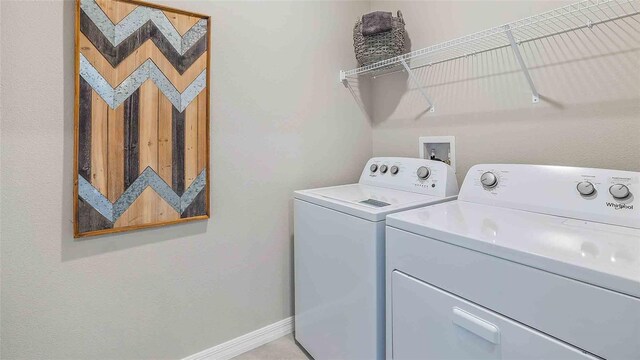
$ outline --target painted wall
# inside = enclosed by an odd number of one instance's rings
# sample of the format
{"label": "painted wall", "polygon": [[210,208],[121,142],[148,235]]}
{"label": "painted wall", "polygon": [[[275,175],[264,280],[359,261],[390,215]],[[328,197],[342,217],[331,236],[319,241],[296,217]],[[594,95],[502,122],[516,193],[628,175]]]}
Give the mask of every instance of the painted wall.
{"label": "painted wall", "polygon": [[[400,156],[418,156],[418,137],[430,135],[456,135],[457,169],[458,178],[461,182],[470,166],[479,163],[524,163],[597,167],[640,171],[640,37],[632,19],[617,23],[524,44],[524,57],[531,69],[531,77],[543,97],[541,103],[532,104],[530,90],[509,48],[417,70],[417,74],[435,104],[435,113],[425,113],[426,103],[404,72],[373,79],[372,98],[367,105],[373,122],[373,155]],[[403,11],[413,50],[482,30],[565,5],[570,2],[538,1],[372,1],[371,10]]]}
{"label": "painted wall", "polygon": [[424,113],[424,102],[403,73],[377,78],[373,87],[364,82],[354,89],[371,118],[370,123],[337,79],[337,69],[354,66],[351,35],[353,20],[370,9],[402,9],[414,49],[489,27],[561,5],[556,2],[212,2],[174,1],[166,4],[213,15],[212,100],[212,217],[209,221],[74,241],[71,234],[73,117],[73,2],[56,1],[5,1],[0,1],[1,65],[1,233],[1,348],[3,358],[181,358],[292,315],[291,191],[298,189],[355,181],[364,162],[373,154],[417,156],[417,138],[422,135],[456,135],[460,181],[471,164],[490,161],[574,165],[640,170],[640,64],[637,30],[628,30],[564,36],[527,45],[524,54],[533,67],[532,76],[545,100],[533,106],[526,84],[508,50],[418,71],[436,105],[436,113]]}
{"label": "painted wall", "polygon": [[355,18],[369,8],[366,2],[199,2],[173,1],[165,4],[212,15],[212,215],[209,221],[74,241],[72,237],[73,61],[73,2],[51,1],[1,1],[1,164],[2,237],[1,354],[5,359],[84,358],[181,358],[292,315],[292,190],[356,181],[363,165],[371,154],[371,127],[349,94],[337,80],[337,69],[354,63],[350,33]]}

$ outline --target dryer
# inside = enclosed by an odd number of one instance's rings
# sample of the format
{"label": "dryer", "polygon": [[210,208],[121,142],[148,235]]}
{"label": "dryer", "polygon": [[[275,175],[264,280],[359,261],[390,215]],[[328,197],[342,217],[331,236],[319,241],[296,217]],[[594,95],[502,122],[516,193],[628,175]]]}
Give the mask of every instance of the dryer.
{"label": "dryer", "polygon": [[484,164],[471,167],[456,201],[390,215],[387,219],[387,359],[596,359],[640,359],[640,173],[611,170],[549,166]]}
{"label": "dryer", "polygon": [[294,208],[295,338],[316,360],[333,359],[380,359],[384,357],[384,250],[385,216],[395,212],[436,204],[455,199],[458,191],[457,181],[452,168],[446,163],[422,159],[381,157],[370,159],[363,170],[358,183],[346,185],[299,191],[295,191]]}

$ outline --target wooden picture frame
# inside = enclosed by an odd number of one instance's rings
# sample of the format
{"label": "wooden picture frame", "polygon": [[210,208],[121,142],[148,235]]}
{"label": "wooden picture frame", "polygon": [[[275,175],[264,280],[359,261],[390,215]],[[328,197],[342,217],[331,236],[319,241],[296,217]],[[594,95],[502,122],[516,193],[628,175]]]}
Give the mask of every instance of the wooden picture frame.
{"label": "wooden picture frame", "polygon": [[209,16],[134,0],[76,0],[75,37],[74,168],[73,214],[74,238],[83,237],[206,219],[210,217],[210,96],[211,20]]}

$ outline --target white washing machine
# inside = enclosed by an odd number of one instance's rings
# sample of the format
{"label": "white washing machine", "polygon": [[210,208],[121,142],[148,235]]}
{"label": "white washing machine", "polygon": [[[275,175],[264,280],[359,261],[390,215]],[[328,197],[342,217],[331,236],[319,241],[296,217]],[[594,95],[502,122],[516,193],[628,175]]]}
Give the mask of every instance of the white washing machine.
{"label": "white washing machine", "polygon": [[640,173],[597,169],[526,165],[476,165],[468,172],[457,201],[387,216],[387,359],[640,359]]}
{"label": "white washing machine", "polygon": [[384,249],[385,215],[395,212],[435,204],[454,199],[458,191],[457,181],[452,168],[445,163],[421,159],[403,158],[373,158],[367,163],[357,184],[329,187],[295,192],[294,213],[295,338],[316,360],[333,359],[380,359],[384,357]]}

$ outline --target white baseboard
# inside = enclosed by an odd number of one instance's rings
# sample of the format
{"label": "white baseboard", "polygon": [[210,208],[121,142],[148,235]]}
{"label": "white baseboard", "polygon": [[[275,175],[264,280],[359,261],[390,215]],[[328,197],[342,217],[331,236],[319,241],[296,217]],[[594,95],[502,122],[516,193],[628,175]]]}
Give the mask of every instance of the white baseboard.
{"label": "white baseboard", "polygon": [[184,358],[183,360],[227,360],[256,348],[293,332],[293,316],[282,320],[259,329],[218,345]]}

